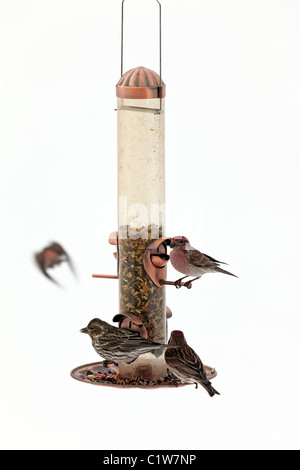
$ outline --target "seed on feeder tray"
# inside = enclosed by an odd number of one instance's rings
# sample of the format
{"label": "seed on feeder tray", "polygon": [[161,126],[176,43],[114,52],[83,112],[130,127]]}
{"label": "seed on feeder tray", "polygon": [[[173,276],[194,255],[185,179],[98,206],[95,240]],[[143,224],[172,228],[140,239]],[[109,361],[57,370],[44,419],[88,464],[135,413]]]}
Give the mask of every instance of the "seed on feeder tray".
{"label": "seed on feeder tray", "polygon": [[96,378],[97,380],[101,380],[105,378],[105,374],[103,373],[97,373]]}

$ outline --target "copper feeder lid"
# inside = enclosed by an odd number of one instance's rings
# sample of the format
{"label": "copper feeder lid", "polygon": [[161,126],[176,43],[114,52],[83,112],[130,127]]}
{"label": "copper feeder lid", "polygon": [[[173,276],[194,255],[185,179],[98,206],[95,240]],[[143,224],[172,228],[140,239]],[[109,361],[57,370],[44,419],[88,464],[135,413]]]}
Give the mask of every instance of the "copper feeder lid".
{"label": "copper feeder lid", "polygon": [[116,86],[116,93],[118,98],[135,99],[147,99],[164,98],[166,95],[166,88],[165,84],[157,73],[145,67],[140,66],[126,72],[120,79]]}

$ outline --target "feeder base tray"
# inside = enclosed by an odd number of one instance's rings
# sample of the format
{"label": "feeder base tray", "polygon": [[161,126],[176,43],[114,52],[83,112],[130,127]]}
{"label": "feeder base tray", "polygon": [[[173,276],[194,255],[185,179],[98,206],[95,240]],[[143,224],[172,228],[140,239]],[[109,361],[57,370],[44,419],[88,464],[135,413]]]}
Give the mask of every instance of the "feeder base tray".
{"label": "feeder base tray", "polygon": [[[183,383],[170,372],[168,376],[164,379],[159,381],[151,381],[140,378],[127,378],[117,377],[118,371],[118,367],[111,363],[106,366],[102,361],[83,365],[74,368],[71,372],[71,377],[79,381],[95,385],[110,386],[124,388],[141,388],[150,389],[168,387],[181,387],[187,385],[193,385],[188,383]],[[214,379],[217,375],[216,370],[208,366],[204,366],[208,380]]]}

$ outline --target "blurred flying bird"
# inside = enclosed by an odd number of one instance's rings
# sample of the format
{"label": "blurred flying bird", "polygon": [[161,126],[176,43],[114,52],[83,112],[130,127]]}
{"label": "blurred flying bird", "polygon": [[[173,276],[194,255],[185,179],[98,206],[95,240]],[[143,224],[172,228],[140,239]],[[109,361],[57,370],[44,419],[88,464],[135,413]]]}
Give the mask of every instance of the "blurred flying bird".
{"label": "blurred flying bird", "polygon": [[167,349],[165,352],[165,360],[170,371],[184,383],[195,383],[197,389],[199,384],[203,386],[212,398],[215,394],[221,395],[212,386],[206,375],[204,367],[199,357],[191,347],[186,342],[184,335],[181,331],[175,330],[171,334],[168,344],[174,346],[180,346],[176,349]]}
{"label": "blurred flying bird", "polygon": [[48,246],[41,251],[35,254],[35,260],[39,268],[44,275],[50,280],[58,285],[61,285],[48,273],[48,269],[51,269],[59,265],[64,262],[68,263],[70,268],[74,275],[76,275],[73,263],[70,257],[63,247],[57,242],[53,242]]}
{"label": "blurred flying bird", "polygon": [[222,273],[236,277],[235,275],[223,269],[218,265],[222,264],[226,264],[200,252],[191,246],[188,239],[183,236],[176,236],[171,239],[170,248],[172,248],[170,255],[170,260],[173,267],[178,271],[186,275],[175,282],[176,288],[180,287],[180,282],[187,277],[195,276],[193,279],[185,283],[186,287],[190,288],[193,281],[200,278],[203,274],[217,272]]}

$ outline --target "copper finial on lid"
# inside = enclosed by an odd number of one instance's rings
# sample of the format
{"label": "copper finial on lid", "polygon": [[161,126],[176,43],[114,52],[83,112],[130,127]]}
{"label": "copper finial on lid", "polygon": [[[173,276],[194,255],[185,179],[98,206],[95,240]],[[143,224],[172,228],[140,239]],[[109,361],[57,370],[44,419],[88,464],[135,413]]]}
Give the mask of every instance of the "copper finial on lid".
{"label": "copper finial on lid", "polygon": [[116,88],[117,96],[121,98],[138,99],[164,98],[166,94],[166,86],[157,73],[145,67],[140,66],[126,72],[121,78],[117,84]]}

